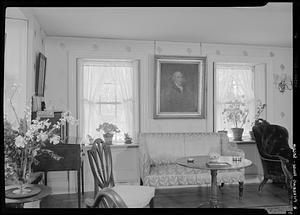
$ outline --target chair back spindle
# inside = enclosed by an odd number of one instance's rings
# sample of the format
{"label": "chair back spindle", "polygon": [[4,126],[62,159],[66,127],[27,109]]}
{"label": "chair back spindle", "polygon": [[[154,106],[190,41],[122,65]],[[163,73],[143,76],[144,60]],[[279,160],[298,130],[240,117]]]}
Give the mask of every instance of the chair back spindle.
{"label": "chair back spindle", "polygon": [[115,186],[113,176],[112,162],[112,158],[111,151],[109,146],[105,145],[104,141],[100,138],[99,138],[95,140],[91,149],[87,151],[91,170],[93,174],[95,185],[95,191],[94,195],[96,196],[96,191],[100,189],[99,188],[103,189],[107,187],[111,187]]}

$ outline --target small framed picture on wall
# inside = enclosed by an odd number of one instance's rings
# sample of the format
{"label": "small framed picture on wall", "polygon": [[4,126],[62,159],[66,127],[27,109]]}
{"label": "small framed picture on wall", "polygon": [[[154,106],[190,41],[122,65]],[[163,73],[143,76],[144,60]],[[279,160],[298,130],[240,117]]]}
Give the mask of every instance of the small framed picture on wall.
{"label": "small framed picture on wall", "polygon": [[154,119],[161,119],[198,118],[202,119],[205,118],[205,89],[206,85],[205,81],[206,61],[206,57],[174,56],[167,56],[155,55],[155,89],[154,96],[155,94],[154,103]]}
{"label": "small framed picture on wall", "polygon": [[46,63],[47,59],[42,53],[39,53],[37,60],[36,67],[36,78],[35,91],[35,95],[38,96],[44,96],[45,84],[46,67]]}

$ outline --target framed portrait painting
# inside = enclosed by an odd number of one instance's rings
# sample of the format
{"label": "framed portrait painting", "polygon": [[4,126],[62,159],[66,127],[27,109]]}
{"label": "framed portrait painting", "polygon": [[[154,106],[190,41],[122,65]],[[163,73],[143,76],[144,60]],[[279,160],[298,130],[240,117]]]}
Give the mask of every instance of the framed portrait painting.
{"label": "framed portrait painting", "polygon": [[45,84],[46,66],[46,62],[47,58],[41,53],[40,52],[37,59],[36,70],[36,81],[35,88],[36,96],[44,96]]}
{"label": "framed portrait painting", "polygon": [[162,119],[195,118],[201,119],[205,118],[205,92],[206,87],[205,85],[206,57],[175,56],[171,56],[155,55],[155,81],[154,116],[153,114],[154,119]]}

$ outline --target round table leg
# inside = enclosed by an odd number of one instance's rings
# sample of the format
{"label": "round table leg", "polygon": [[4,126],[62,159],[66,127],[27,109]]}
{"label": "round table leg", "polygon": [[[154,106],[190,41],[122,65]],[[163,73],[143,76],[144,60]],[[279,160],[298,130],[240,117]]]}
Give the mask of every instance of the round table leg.
{"label": "round table leg", "polygon": [[212,208],[216,208],[218,204],[217,199],[217,170],[211,170],[211,187],[210,200],[210,204]]}
{"label": "round table leg", "polygon": [[217,179],[217,170],[211,169],[211,184],[210,197],[209,202],[207,202],[200,204],[200,207],[207,208],[218,208],[222,207],[222,206],[221,202],[218,201],[217,190],[218,192]]}

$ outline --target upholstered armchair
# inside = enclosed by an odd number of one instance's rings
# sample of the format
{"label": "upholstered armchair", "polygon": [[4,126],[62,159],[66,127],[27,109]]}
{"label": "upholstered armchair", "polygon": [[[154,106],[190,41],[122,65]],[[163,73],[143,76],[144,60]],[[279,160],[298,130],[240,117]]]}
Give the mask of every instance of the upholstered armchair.
{"label": "upholstered armchair", "polygon": [[258,119],[252,129],[254,134],[257,146],[260,156],[262,163],[264,174],[264,179],[260,184],[258,190],[261,192],[264,185],[269,179],[277,181],[285,181],[286,183],[289,195],[291,202],[292,194],[291,196],[292,186],[292,171],[293,153],[292,149],[288,146],[288,131],[284,127],[277,125],[273,125],[262,119]]}

